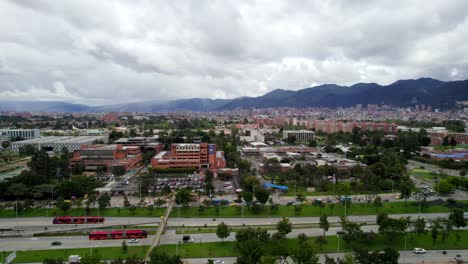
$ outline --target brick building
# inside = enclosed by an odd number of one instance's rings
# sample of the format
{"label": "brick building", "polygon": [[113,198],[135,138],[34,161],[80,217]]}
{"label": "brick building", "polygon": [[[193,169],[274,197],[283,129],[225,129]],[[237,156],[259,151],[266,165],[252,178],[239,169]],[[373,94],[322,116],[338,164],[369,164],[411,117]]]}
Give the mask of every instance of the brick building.
{"label": "brick building", "polygon": [[226,164],[223,151],[216,151],[216,144],[200,143],[184,143],[182,144],[172,144],[170,150],[171,151],[162,151],[160,152],[152,158],[151,163],[153,168],[187,168],[191,167],[200,168],[206,168],[215,171],[220,168],[224,168]]}
{"label": "brick building", "polygon": [[457,144],[468,144],[468,133],[460,133],[440,132],[432,132],[428,131],[428,137],[429,137],[431,141],[430,145],[442,145],[443,141],[443,140],[446,136],[450,139],[449,140],[453,137],[456,140]]}
{"label": "brick building", "polygon": [[99,167],[105,167],[107,172],[111,172],[113,166],[121,166],[128,170],[133,169],[141,163],[143,157],[139,146],[108,145],[91,145],[89,146],[82,146],[81,149],[75,151],[72,158],[70,160],[70,167],[72,168],[80,164],[84,166],[85,170],[90,171],[95,171]]}

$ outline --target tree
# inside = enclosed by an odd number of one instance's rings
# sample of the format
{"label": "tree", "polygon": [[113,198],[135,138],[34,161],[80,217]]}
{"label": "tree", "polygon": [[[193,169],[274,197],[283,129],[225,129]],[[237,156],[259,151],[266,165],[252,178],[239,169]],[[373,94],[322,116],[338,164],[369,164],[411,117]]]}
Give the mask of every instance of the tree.
{"label": "tree", "polygon": [[449,216],[449,219],[457,229],[459,232],[459,228],[462,227],[466,227],[467,225],[467,223],[464,217],[464,212],[463,210],[459,208],[455,208],[451,213]]}
{"label": "tree", "polygon": [[66,201],[62,199],[63,200],[58,201],[57,204],[60,209],[61,209],[66,215],[68,211],[71,207],[71,203],[68,201]]}
{"label": "tree", "polygon": [[439,231],[438,230],[436,226],[434,225],[431,230],[431,235],[433,243],[434,245],[436,241],[437,240]]}
{"label": "tree", "polygon": [[121,249],[122,247],[122,251],[123,253],[127,253],[128,247],[124,239],[122,242]]}
{"label": "tree", "polygon": [[451,137],[450,142],[450,146],[454,147],[455,146],[457,145],[457,142],[454,137]]}
{"label": "tree", "polygon": [[64,263],[63,259],[59,258],[56,259],[52,258],[47,258],[43,260],[43,264],[64,264]]}
{"label": "tree", "polygon": [[448,136],[445,136],[443,139],[442,145],[445,146],[449,146],[450,144]]}
{"label": "tree", "polygon": [[412,193],[411,187],[408,183],[404,182],[400,187],[400,197],[403,198],[404,198],[405,204],[405,208],[407,205],[407,199],[411,197],[411,193]]}
{"label": "tree", "polygon": [[214,188],[213,181],[214,175],[213,177],[213,172],[207,170],[205,174],[205,191],[206,195],[208,195],[214,193]]}
{"label": "tree", "polygon": [[237,250],[238,248],[239,255],[236,262],[238,264],[248,264],[259,263],[260,260],[263,255],[264,251],[264,250],[260,241],[256,239],[249,239],[241,243],[237,242],[236,244]]}
{"label": "tree", "polygon": [[373,204],[374,206],[377,210],[383,206],[381,197],[380,196],[376,196],[374,199]]}
{"label": "tree", "polygon": [[306,200],[306,196],[305,195],[301,193],[297,193],[296,197],[297,201],[304,202]]}
{"label": "tree", "polygon": [[229,237],[230,233],[229,227],[223,222],[219,223],[221,224],[218,224],[216,231],[218,238],[222,239],[222,243],[223,243],[224,239],[228,237]]}
{"label": "tree", "polygon": [[265,204],[268,201],[270,193],[266,188],[261,187],[257,187],[255,190],[255,197],[261,204]]}
{"label": "tree", "polygon": [[262,256],[260,260],[259,264],[277,264],[278,260],[278,258],[274,256]]}
{"label": "tree", "polygon": [[325,234],[328,230],[330,226],[329,221],[328,223],[327,215],[323,214],[325,215],[320,216],[319,225],[319,226],[323,231],[323,235],[325,238]]}
{"label": "tree", "polygon": [[315,140],[311,140],[308,145],[310,147],[317,147],[317,141]]}
{"label": "tree", "polygon": [[387,213],[383,212],[379,212],[377,215],[376,222],[378,226],[381,226],[385,220],[387,220],[389,218]]}
{"label": "tree", "polygon": [[426,227],[426,223],[424,218],[418,217],[414,223],[414,229],[416,233],[421,234],[426,232],[425,225]]}
{"label": "tree", "polygon": [[257,177],[253,176],[248,176],[244,178],[243,183],[243,187],[245,191],[253,193],[256,187],[260,185],[260,181]]}
{"label": "tree", "polygon": [[319,258],[315,253],[312,248],[308,243],[299,243],[297,247],[291,251],[290,255],[294,262],[294,263],[299,264],[318,264],[319,262]]}
{"label": "tree", "polygon": [[154,205],[158,207],[160,207],[166,203],[164,199],[158,198],[158,199],[154,201]]}
{"label": "tree", "polygon": [[127,196],[125,194],[124,196],[124,207],[127,208],[131,206],[130,202],[129,201]]}
{"label": "tree", "polygon": [[435,188],[438,192],[439,194],[444,195],[450,194],[453,190],[454,186],[446,180],[441,180],[440,182],[436,184]]}
{"label": "tree", "polygon": [[177,191],[176,196],[176,203],[179,205],[184,205],[184,206],[188,204],[189,203],[191,199],[191,195],[189,190],[184,188]]}
{"label": "tree", "polygon": [[112,173],[118,178],[122,176],[126,173],[126,169],[122,166],[116,166],[112,167]]}
{"label": "tree", "polygon": [[98,198],[98,202],[99,208],[100,210],[104,210],[107,206],[111,206],[110,205],[111,198],[109,194],[105,193],[105,194],[99,196]]}
{"label": "tree", "polygon": [[179,256],[170,256],[164,251],[159,248],[155,247],[151,253],[150,260],[148,263],[149,264],[181,264],[183,263],[180,258]]}
{"label": "tree", "polygon": [[379,227],[379,233],[386,234],[389,238],[391,242],[395,237],[405,233],[408,226],[408,222],[406,218],[401,217],[400,219],[391,218],[387,217],[386,219],[381,220]]}
{"label": "tree", "polygon": [[248,204],[250,204],[251,203],[253,199],[253,195],[252,192],[244,191],[243,190],[242,194],[244,201]]}
{"label": "tree", "polygon": [[277,223],[277,230],[282,233],[286,235],[290,233],[292,230],[292,225],[288,218],[284,217],[282,220]]}
{"label": "tree", "polygon": [[94,255],[91,256],[89,255],[82,257],[80,261],[80,264],[99,264],[101,260],[100,259],[98,256]]}
{"label": "tree", "polygon": [[400,255],[398,251],[397,251],[393,249],[387,248],[382,251],[378,250],[371,252],[370,252],[366,249],[356,249],[354,253],[354,258],[357,263],[364,264],[398,264],[398,260]]}

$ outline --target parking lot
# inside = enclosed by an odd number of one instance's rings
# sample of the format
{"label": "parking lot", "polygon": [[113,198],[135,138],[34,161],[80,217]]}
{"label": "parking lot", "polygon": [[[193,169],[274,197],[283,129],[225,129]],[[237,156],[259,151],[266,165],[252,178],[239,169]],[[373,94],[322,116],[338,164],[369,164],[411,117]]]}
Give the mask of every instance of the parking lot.
{"label": "parking lot", "polygon": [[192,175],[185,177],[162,178],[158,178],[157,181],[155,188],[152,190],[155,192],[159,192],[163,190],[167,186],[168,186],[170,190],[176,190],[186,188],[190,188],[195,191],[198,192],[204,192],[204,177]]}

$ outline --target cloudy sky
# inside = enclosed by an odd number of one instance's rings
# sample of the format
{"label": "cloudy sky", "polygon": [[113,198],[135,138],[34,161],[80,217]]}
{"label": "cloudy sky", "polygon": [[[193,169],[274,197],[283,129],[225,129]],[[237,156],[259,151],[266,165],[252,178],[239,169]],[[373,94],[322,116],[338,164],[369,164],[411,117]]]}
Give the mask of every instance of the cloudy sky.
{"label": "cloudy sky", "polygon": [[0,4],[0,100],[56,100],[94,105],[141,101],[196,97],[217,98],[232,98],[242,96],[257,96],[278,88],[295,90],[314,85],[329,83],[348,85],[359,82],[373,82],[388,84],[400,79],[430,77],[446,80],[468,79],[468,5],[466,0],[374,1],[367,0],[319,1],[224,0],[216,1],[178,1],[131,0],[121,1],[69,0],[32,1],[22,0],[13,1],[3,0]]}

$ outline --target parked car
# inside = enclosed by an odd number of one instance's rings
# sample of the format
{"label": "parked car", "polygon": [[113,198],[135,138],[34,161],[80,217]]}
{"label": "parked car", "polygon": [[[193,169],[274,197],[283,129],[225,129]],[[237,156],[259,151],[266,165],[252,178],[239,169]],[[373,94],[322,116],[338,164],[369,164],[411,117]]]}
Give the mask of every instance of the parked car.
{"label": "parked car", "polygon": [[426,252],[426,250],[422,248],[414,248],[413,251],[415,254],[425,254]]}

